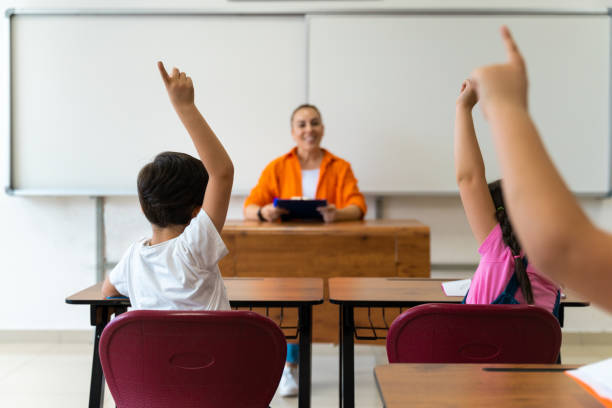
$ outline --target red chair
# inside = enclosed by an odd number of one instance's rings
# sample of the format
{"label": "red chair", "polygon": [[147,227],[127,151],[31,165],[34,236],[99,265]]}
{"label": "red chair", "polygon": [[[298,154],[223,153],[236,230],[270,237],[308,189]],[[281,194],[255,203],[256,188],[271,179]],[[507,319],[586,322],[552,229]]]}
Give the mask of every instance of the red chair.
{"label": "red chair", "polygon": [[284,367],[286,355],[286,340],[281,330],[272,320],[249,311],[156,311],[143,310],[124,313],[110,322],[102,333],[99,349],[100,358],[106,380],[118,408],[146,407],[151,408],[173,407],[182,408],[196,407],[200,408],[241,407],[258,408],[267,407],[275,393]]}
{"label": "red chair", "polygon": [[390,363],[539,363],[551,364],[556,362],[559,354],[561,342],[561,331],[558,321],[550,312],[538,307],[526,305],[475,305],[453,304],[424,304],[407,310],[395,319],[390,327],[387,338],[387,355]]}

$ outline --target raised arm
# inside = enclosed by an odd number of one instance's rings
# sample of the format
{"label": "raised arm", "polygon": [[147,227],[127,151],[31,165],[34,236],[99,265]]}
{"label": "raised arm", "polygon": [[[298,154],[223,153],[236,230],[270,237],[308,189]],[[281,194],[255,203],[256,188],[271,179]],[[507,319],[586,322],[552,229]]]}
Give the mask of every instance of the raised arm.
{"label": "raised arm", "polygon": [[503,175],[503,185],[508,212],[521,242],[530,260],[539,270],[597,303],[612,311],[612,236],[598,229],[588,220],[575,199],[564,183],[547,153],[527,110],[527,75],[524,61],[507,28],[502,26],[502,37],[506,48],[508,63],[479,68],[472,73],[485,115],[490,122]]}
{"label": "raised arm", "polygon": [[464,209],[473,234],[479,244],[483,242],[496,224],[495,209],[488,187],[485,175],[485,168],[473,125],[472,110],[478,99],[473,84],[470,80],[465,80],[461,87],[461,92],[456,103],[456,113],[454,135],[454,151],[456,178]]}
{"label": "raised arm", "polygon": [[217,230],[221,231],[225,221],[232,188],[234,172],[232,161],[223,146],[196,107],[194,101],[194,88],[191,78],[176,68],[172,69],[172,75],[168,74],[161,60],[158,64],[159,70],[172,104],[181,121],[191,137],[199,156],[209,175],[209,180],[204,197],[203,208],[210,217]]}

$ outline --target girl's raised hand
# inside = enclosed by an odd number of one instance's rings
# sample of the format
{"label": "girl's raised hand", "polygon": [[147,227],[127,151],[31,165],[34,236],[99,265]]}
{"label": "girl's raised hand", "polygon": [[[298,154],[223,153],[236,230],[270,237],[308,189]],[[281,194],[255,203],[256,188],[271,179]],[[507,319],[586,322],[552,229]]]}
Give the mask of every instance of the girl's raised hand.
{"label": "girl's raised hand", "polygon": [[457,106],[464,107],[470,109],[472,109],[474,105],[478,102],[478,96],[475,87],[473,83],[470,79],[466,79],[461,86],[460,94],[456,102]]}
{"label": "girl's raised hand", "polygon": [[183,72],[181,72],[175,67],[172,71],[171,75],[168,74],[162,62],[158,60],[158,68],[172,104],[176,109],[194,104],[194,89],[192,79]]}

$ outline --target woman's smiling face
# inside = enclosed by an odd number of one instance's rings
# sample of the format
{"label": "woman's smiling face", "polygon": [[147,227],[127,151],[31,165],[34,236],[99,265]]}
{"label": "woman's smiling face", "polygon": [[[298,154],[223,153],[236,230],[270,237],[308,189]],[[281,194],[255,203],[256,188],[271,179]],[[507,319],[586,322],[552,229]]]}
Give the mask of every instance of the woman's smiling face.
{"label": "woman's smiling face", "polygon": [[324,132],[324,127],[320,116],[317,111],[308,107],[297,110],[293,117],[291,130],[292,136],[297,145],[299,151],[309,152],[319,148]]}

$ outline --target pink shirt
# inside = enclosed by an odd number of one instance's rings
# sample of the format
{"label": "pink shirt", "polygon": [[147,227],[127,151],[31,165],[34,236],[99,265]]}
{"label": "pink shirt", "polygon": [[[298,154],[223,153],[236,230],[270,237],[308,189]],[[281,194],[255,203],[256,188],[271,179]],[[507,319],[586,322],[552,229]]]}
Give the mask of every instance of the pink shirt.
{"label": "pink shirt", "polygon": [[[514,259],[510,249],[503,241],[501,228],[498,223],[492,230],[480,247],[481,261],[474,275],[465,304],[491,304],[504,290],[514,272]],[[530,280],[534,299],[534,304],[552,312],[554,307],[557,294],[558,286],[538,273],[529,263],[527,269],[527,274]],[[526,302],[519,287],[514,296],[517,301],[522,304]]]}

